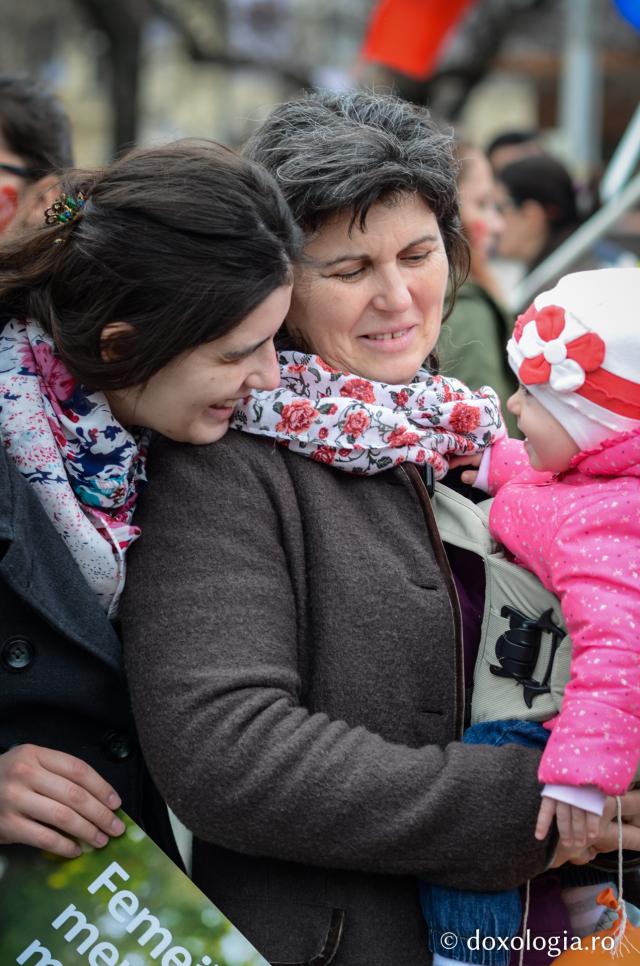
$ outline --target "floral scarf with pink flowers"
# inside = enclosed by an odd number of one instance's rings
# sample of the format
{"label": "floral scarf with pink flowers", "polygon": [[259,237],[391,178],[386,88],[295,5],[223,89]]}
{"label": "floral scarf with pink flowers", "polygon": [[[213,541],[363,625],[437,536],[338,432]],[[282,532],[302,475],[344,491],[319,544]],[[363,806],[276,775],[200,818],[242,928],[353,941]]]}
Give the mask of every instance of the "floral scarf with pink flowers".
{"label": "floral scarf with pink flowers", "polygon": [[369,380],[331,367],[318,356],[293,351],[279,352],[281,383],[274,391],[255,391],[236,408],[231,420],[231,428],[275,438],[281,444],[312,459],[357,474],[374,474],[405,461],[431,465],[438,480],[448,471],[448,456],[479,453],[505,434],[498,397],[488,386],[474,392],[457,380],[420,370],[413,382],[407,385],[390,385]]}
{"label": "floral scarf with pink flowers", "polygon": [[0,332],[0,435],[7,452],[23,476],[34,486],[46,512],[109,616],[114,617],[125,578],[125,552],[140,531],[131,522],[138,494],[145,481],[146,437],[135,438],[114,419],[104,393],[90,392],[76,382],[57,356],[53,341],[37,322],[13,319],[5,323]]}

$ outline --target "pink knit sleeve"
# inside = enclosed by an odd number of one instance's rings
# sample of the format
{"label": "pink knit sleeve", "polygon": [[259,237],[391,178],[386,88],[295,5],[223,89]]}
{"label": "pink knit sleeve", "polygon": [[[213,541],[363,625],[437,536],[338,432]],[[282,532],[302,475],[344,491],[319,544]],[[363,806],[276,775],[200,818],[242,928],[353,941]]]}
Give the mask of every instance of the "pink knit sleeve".
{"label": "pink knit sleeve", "polygon": [[560,715],[548,725],[552,733],[542,759],[539,776],[542,783],[594,785],[610,795],[622,794],[629,788],[640,758],[640,581],[638,571],[640,559],[640,523],[635,502],[625,501],[624,493],[617,499],[609,494],[584,505],[561,525],[553,541],[549,543],[552,585],[559,597],[572,644],[571,679],[565,691]]}

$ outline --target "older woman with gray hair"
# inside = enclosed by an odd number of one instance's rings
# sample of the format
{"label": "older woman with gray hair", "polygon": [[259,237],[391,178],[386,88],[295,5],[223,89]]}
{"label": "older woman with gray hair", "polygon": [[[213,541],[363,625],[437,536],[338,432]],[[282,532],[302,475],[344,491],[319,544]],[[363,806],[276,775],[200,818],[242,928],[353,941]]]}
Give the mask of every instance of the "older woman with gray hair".
{"label": "older woman with gray hair", "polygon": [[[193,878],[273,964],[356,966],[427,966],[431,960],[418,898],[417,876],[454,888],[500,889],[522,883],[548,867],[555,843],[533,839],[539,796],[537,749],[463,745],[465,670],[461,609],[473,617],[472,589],[455,577],[435,525],[429,494],[432,478],[444,476],[450,455],[479,451],[502,431],[496,398],[489,389],[475,393],[422,367],[439,337],[446,288],[462,279],[468,262],[458,223],[454,164],[449,138],[431,122],[426,111],[395,99],[361,92],[343,95],[315,94],[276,108],[246,149],[275,174],[306,237],[306,261],[299,272],[280,350],[281,387],[237,401],[231,432],[213,447],[187,447],[163,439],[151,452],[155,485],[139,513],[144,536],[132,558],[123,615],[127,666],[140,735],[153,775],[174,811],[194,833]],[[600,847],[614,847],[615,827],[603,821]]]}

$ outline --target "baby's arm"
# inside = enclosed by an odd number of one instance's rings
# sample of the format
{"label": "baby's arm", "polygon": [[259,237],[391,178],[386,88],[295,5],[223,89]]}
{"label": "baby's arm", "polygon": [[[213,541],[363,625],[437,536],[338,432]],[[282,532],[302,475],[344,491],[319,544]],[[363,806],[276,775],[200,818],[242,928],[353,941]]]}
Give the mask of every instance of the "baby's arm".
{"label": "baby's arm", "polygon": [[487,484],[486,489],[491,495],[495,495],[501,487],[528,468],[530,464],[522,441],[505,437],[497,441],[490,449],[490,456],[487,468]]}
{"label": "baby's arm", "polygon": [[479,469],[469,469],[462,473],[461,478],[462,482],[469,484],[494,496],[502,485],[519,474],[530,465],[522,442],[503,437],[486,448],[481,455],[449,457],[449,465],[452,469],[461,466],[473,466]]}
{"label": "baby's arm", "polygon": [[635,504],[623,491],[612,494],[610,499],[599,491],[595,500],[580,504],[545,544],[552,589],[558,594],[572,645],[571,678],[565,692],[559,716],[550,725],[551,737],[543,755],[539,773],[540,781],[552,785],[594,787],[611,796],[623,794],[632,780],[640,757],[640,664],[636,633],[640,622],[640,589],[636,569],[640,548],[640,530]]}

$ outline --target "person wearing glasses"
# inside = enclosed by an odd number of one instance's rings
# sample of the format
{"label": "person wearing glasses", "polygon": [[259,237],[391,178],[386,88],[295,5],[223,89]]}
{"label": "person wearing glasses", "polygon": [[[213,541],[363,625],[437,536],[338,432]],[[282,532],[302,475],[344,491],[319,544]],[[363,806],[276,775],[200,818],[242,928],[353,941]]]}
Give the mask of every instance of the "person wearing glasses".
{"label": "person wearing glasses", "polygon": [[40,224],[44,209],[54,200],[59,173],[73,164],[70,121],[58,99],[44,87],[25,76],[0,74],[0,235],[19,226]]}

